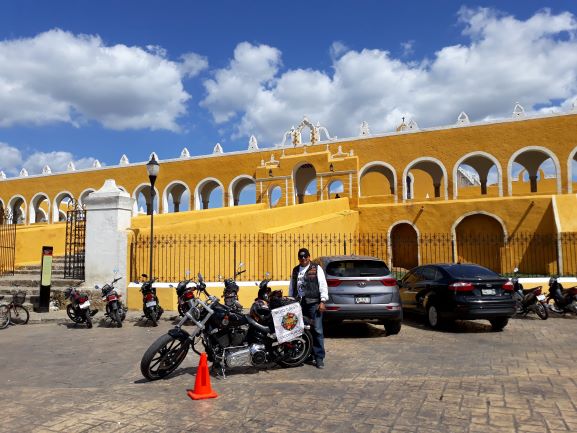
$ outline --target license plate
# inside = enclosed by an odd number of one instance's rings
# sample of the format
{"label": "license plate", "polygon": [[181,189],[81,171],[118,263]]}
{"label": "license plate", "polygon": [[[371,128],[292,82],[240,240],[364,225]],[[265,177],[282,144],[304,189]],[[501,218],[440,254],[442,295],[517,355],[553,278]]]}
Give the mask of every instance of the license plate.
{"label": "license plate", "polygon": [[358,304],[370,304],[371,302],[370,296],[358,296],[356,297],[355,298],[355,303]]}
{"label": "license plate", "polygon": [[78,306],[82,309],[85,309],[89,307],[90,305],[90,301],[87,301],[83,303]]}
{"label": "license plate", "polygon": [[539,301],[544,301],[546,298],[546,296],[544,295],[538,295],[537,298]]}
{"label": "license plate", "polygon": [[146,303],[146,307],[150,307],[155,306],[157,305],[156,301],[151,301]]}
{"label": "license plate", "polygon": [[482,294],[485,295],[495,295],[496,293],[495,289],[481,289]]}

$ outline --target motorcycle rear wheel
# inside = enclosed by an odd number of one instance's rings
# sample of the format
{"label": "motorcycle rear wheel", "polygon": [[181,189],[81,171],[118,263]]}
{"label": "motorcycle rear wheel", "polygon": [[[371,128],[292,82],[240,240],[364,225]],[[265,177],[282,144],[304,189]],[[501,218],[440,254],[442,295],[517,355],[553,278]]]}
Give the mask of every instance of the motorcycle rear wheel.
{"label": "motorcycle rear wheel", "polygon": [[112,318],[116,323],[118,328],[121,328],[122,326],[122,318],[121,314],[120,309],[117,308],[112,310]]}
{"label": "motorcycle rear wheel", "polygon": [[298,338],[289,342],[280,344],[279,347],[283,347],[283,351],[289,350],[292,352],[291,356],[278,361],[278,364],[286,368],[296,367],[302,365],[309,356],[312,350],[312,335],[309,330],[305,330],[302,335]]}
{"label": "motorcycle rear wheel", "polygon": [[77,323],[82,323],[85,321],[84,320],[81,316],[76,314],[76,310],[73,306],[72,304],[68,304],[66,309],[68,317],[74,322]]}
{"label": "motorcycle rear wheel", "polygon": [[144,377],[150,380],[157,380],[165,377],[171,374],[184,360],[189,350],[189,345],[184,342],[174,338],[167,334],[160,336],[147,350],[142,357],[140,368]]}
{"label": "motorcycle rear wheel", "polygon": [[535,307],[535,311],[539,318],[543,319],[541,320],[546,320],[548,317],[548,309],[543,303],[539,302],[538,301]]}
{"label": "motorcycle rear wheel", "polygon": [[88,329],[91,329],[93,326],[91,313],[90,315],[90,310],[89,308],[85,310],[86,320],[85,318],[86,324]]}

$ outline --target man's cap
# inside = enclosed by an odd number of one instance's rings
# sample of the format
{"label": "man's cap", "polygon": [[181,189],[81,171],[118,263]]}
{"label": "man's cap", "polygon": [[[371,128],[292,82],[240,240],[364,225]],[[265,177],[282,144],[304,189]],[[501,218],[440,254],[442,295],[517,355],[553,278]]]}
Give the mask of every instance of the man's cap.
{"label": "man's cap", "polygon": [[308,249],[304,248],[300,248],[298,252],[298,256],[299,258],[303,256],[306,257],[310,257],[310,253],[309,253]]}

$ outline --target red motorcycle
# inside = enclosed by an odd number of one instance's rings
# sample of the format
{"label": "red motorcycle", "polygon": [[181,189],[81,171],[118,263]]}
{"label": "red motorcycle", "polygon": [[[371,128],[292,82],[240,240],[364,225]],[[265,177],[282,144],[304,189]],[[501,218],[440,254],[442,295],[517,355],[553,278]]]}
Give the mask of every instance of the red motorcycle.
{"label": "red motorcycle", "polygon": [[[123,277],[117,277],[110,284],[106,284],[101,288],[102,296],[102,300],[106,302],[106,311],[105,316],[109,318],[118,325],[116,327],[122,327],[122,323],[126,317],[126,307],[123,306],[120,299],[122,295],[118,293],[114,285],[118,281]],[[99,289],[99,286],[95,286],[96,289]]]}
{"label": "red motorcycle", "polygon": [[69,299],[71,301],[67,306],[67,314],[72,321],[76,323],[86,323],[88,329],[93,327],[92,318],[98,311],[97,309],[93,310],[90,309],[90,304],[89,295],[83,292],[79,292],[74,288],[69,288],[65,290],[64,295],[65,299]]}

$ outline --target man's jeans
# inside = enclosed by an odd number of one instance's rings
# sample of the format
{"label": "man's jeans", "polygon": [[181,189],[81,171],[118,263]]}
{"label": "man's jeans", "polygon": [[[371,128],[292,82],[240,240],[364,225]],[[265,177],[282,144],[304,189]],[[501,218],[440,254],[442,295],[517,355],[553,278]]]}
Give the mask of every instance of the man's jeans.
{"label": "man's jeans", "polygon": [[322,313],[318,310],[319,304],[317,303],[308,304],[303,301],[301,303],[303,314],[311,320],[310,327],[311,325],[311,332],[313,339],[313,355],[315,359],[325,359],[324,341],[322,319]]}

